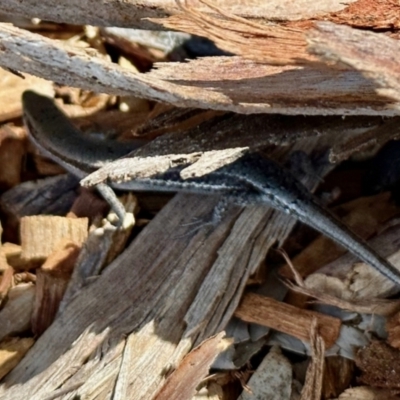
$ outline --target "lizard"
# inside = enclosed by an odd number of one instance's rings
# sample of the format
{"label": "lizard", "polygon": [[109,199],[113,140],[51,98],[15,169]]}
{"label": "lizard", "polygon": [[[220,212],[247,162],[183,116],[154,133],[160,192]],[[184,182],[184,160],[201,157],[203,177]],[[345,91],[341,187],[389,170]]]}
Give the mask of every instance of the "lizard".
{"label": "lizard", "polygon": [[[95,187],[115,211],[120,219],[124,217],[124,210],[112,189],[183,192],[207,194],[224,194],[224,203],[230,202],[243,206],[249,204],[263,204],[284,212],[294,217],[332,239],[396,284],[400,286],[400,271],[380,255],[320,203],[312,193],[286,169],[274,161],[263,156],[256,152],[249,152],[230,164],[225,165],[209,174],[199,177],[184,179],[180,177],[181,166],[148,178],[142,178],[120,183],[116,182],[98,182]],[[129,146],[124,147],[121,143],[115,144],[84,138],[51,99],[31,91],[25,91],[22,98],[24,121],[32,141],[40,151],[61,165],[69,172],[82,179],[109,162],[125,155],[144,144],[139,138]]]}

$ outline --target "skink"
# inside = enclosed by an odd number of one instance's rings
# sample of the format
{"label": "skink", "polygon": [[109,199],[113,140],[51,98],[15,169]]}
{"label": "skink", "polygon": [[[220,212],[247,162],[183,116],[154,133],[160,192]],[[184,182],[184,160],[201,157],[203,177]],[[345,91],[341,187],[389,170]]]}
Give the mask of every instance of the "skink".
{"label": "skink", "polygon": [[[170,191],[210,194],[223,193],[227,200],[240,205],[255,204],[265,204],[289,214],[332,239],[395,283],[400,286],[400,271],[382,257],[323,206],[318,201],[291,173],[276,163],[256,153],[249,153],[232,163],[202,177],[183,180],[179,174],[179,169],[167,172],[150,178],[134,180],[121,185],[113,182],[101,183],[96,187],[122,219],[125,212],[110,187],[128,190]],[[89,140],[83,137],[49,98],[27,91],[23,95],[24,120],[33,142],[46,155],[61,165],[68,171],[82,178],[104,165],[143,145],[143,141],[136,141],[128,147],[123,144]]]}

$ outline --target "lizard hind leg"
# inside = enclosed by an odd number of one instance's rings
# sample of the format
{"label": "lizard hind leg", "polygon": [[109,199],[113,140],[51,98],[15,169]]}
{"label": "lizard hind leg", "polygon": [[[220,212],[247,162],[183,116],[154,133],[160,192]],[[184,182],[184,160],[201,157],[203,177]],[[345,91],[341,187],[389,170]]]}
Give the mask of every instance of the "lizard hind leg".
{"label": "lizard hind leg", "polygon": [[[214,216],[215,212],[215,207],[214,210],[200,217],[196,217],[192,218],[190,222],[180,224],[182,228],[186,228],[191,227],[183,233],[175,235],[174,236],[175,239],[179,239],[183,238],[192,237],[196,235],[200,230],[205,229],[210,230],[218,225],[221,219],[218,215]],[[219,206],[217,204],[216,208]]]}
{"label": "lizard hind leg", "polygon": [[173,237],[179,239],[177,238],[191,237],[198,233],[201,229],[206,229],[208,234],[219,225],[227,213],[228,208],[232,206],[232,197],[223,196],[218,202],[212,211],[208,213],[203,216],[194,218],[189,222],[181,224],[182,227],[190,227],[192,228],[180,234]]}

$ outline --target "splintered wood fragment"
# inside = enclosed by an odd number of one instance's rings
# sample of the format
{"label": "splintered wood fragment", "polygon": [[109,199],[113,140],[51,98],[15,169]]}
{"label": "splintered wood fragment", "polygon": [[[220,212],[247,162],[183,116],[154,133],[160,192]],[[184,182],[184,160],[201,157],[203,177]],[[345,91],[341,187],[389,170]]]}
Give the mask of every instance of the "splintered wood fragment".
{"label": "splintered wood fragment", "polygon": [[231,102],[226,96],[199,88],[195,91],[147,76],[149,74],[137,74],[123,68],[92,51],[86,51],[81,48],[68,45],[19,29],[8,24],[0,24],[0,40],[2,40],[2,50],[0,62],[4,66],[38,74],[40,70],[41,76],[58,82],[91,90],[97,92],[105,92],[112,94],[141,97],[176,104],[185,107],[196,107],[200,102],[217,101],[227,104]]}
{"label": "splintered wood fragment", "polygon": [[311,324],[311,328],[309,334],[309,340],[311,352],[311,361],[307,369],[305,381],[301,394],[301,400],[320,400],[321,396],[323,379],[325,355],[325,343],[323,337],[319,333],[317,318],[314,318]]}
{"label": "splintered wood fragment", "polygon": [[180,174],[183,179],[202,176],[236,160],[248,151],[248,148],[237,148],[235,149],[230,149],[211,151],[202,153],[182,154],[176,154],[161,156],[147,157],[149,158],[134,157],[124,158],[113,161],[84,178],[80,183],[84,186],[91,187],[108,179],[118,183],[128,182],[134,179],[141,178],[145,178],[162,173],[175,166],[191,164],[189,167],[183,169]]}
{"label": "splintered wood fragment", "polygon": [[[341,114],[350,115],[381,115],[392,116],[399,115],[398,106],[398,101],[376,93],[377,84],[369,80],[358,71],[351,69],[339,69],[329,68],[321,63],[313,63],[304,67],[288,65],[278,66],[259,63],[235,56],[233,57],[216,57],[193,60],[179,66],[179,74],[171,63],[156,63],[157,68],[149,73],[154,79],[163,80],[178,84],[185,84],[197,91],[199,87],[215,91],[222,95],[229,97],[232,103],[228,105],[223,104],[222,98],[216,101],[210,99],[206,107],[199,102],[198,107],[219,110],[229,110],[241,113],[273,113],[297,115],[337,115]],[[315,82],[325,82],[319,85]],[[240,76],[239,82],[236,76]]]}
{"label": "splintered wood fragment", "polygon": [[34,343],[34,339],[30,338],[11,338],[8,340],[6,340],[0,343],[0,379],[1,379],[16,366],[26,353],[30,349]]}
{"label": "splintered wood fragment", "polygon": [[224,339],[225,332],[222,332],[217,335],[208,339],[203,342],[184,357],[176,370],[169,376],[159,392],[153,398],[153,400],[168,400],[173,399],[188,400],[192,399],[196,391],[196,388],[207,375],[213,362],[219,354],[225,350],[232,344],[232,340]]}
{"label": "splintered wood fragment", "polygon": [[273,346],[251,377],[243,391],[237,400],[270,399],[278,399],[287,400],[291,399],[293,368],[288,359],[283,355],[278,347]]}
{"label": "splintered wood fragment", "polygon": [[80,251],[80,246],[69,240],[62,240],[56,247],[36,273],[36,291],[35,302],[32,319],[32,331],[37,336],[41,335],[53,321],[70,279],[71,274]]}
{"label": "splintered wood fragment", "polygon": [[310,332],[314,318],[317,320],[318,331],[326,344],[326,348],[330,348],[336,341],[339,335],[341,324],[340,319],[316,312],[302,309],[283,303],[267,297],[251,293],[246,293],[239,306],[235,312],[235,316],[247,322],[255,323],[275,329],[293,336],[308,343],[310,339]]}
{"label": "splintered wood fragment", "polygon": [[87,237],[88,233],[88,218],[69,218],[53,216],[33,216],[31,217],[23,217],[21,220],[21,236],[22,258],[29,260],[43,260],[52,253],[62,240],[70,240],[79,246],[83,244]]}
{"label": "splintered wood fragment", "polygon": [[[124,229],[116,229],[115,225],[111,225],[107,220],[104,226],[95,229],[90,232],[77,260],[76,261],[72,276],[60,306],[61,313],[71,300],[82,288],[90,283],[90,279],[98,277],[104,267],[110,264],[125,248],[126,243],[134,226],[134,218],[132,218],[132,224],[128,226],[124,226]],[[123,200],[127,213],[133,214],[133,208],[136,204],[132,199],[133,197],[130,193],[127,200]]]}
{"label": "splintered wood fragment", "polygon": [[22,165],[26,150],[26,136],[23,130],[9,127],[10,126],[3,126],[0,130],[0,188],[3,190],[14,186],[20,183],[21,179]]}
{"label": "splintered wood fragment", "polygon": [[[306,52],[306,44],[303,30],[283,26],[264,24],[253,22],[233,14],[227,8],[223,9],[212,3],[204,0],[198,0],[203,6],[207,6],[213,15],[208,15],[204,12],[180,2],[178,3],[183,12],[165,20],[159,19],[154,21],[162,24],[169,29],[183,31],[196,35],[205,36],[216,43],[223,50],[265,63],[287,65],[293,63],[306,63],[313,60],[313,56]],[[251,48],[248,47],[251,42]]]}
{"label": "splintered wood fragment", "polygon": [[134,157],[136,158],[124,158],[113,161],[93,173],[88,177],[84,178],[81,182],[83,186],[93,186],[109,178],[111,181],[118,182],[122,182],[129,181],[136,178],[142,178],[149,177],[158,173],[166,171],[172,167],[195,162],[202,155],[198,153],[192,154],[174,154],[163,156],[158,156],[146,158]]}
{"label": "splintered wood fragment", "polygon": [[249,148],[245,147],[243,148],[235,148],[227,149],[224,151],[214,151],[206,152],[193,164],[183,170],[180,175],[183,179],[187,179],[193,177],[200,177],[212,172],[239,159],[241,157],[248,152]]}
{"label": "splintered wood fragment", "polygon": [[350,66],[359,71],[377,84],[377,92],[381,95],[398,101],[400,98],[400,72],[396,58],[392,55],[400,53],[400,42],[383,34],[378,34],[362,30],[358,30],[342,25],[338,25],[328,22],[321,22],[316,24],[316,29],[311,30],[308,35],[309,51],[325,60],[332,61]]}
{"label": "splintered wood fragment", "polygon": [[29,329],[31,325],[31,321],[35,292],[35,288],[32,283],[18,285],[9,290],[8,295],[8,300],[4,307],[0,310],[0,340],[9,335],[23,332]]}

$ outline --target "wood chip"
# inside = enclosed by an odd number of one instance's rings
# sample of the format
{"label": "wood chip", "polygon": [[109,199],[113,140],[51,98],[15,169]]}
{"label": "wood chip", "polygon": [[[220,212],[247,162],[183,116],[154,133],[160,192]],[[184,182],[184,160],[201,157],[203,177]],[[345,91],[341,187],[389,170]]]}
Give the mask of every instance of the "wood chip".
{"label": "wood chip", "polygon": [[20,183],[23,162],[26,150],[26,136],[21,129],[17,130],[7,126],[0,129],[0,190],[8,189]]}
{"label": "wood chip", "polygon": [[22,257],[27,260],[42,260],[46,258],[52,253],[62,240],[69,240],[79,246],[86,240],[88,233],[88,218],[68,218],[52,216],[34,216],[32,217],[23,217],[21,220],[21,235]]}
{"label": "wood chip", "polygon": [[[308,342],[310,339],[310,333],[314,318],[317,320],[318,331],[325,343],[326,348],[330,348],[336,341],[339,335],[341,325],[341,321],[337,318],[316,312],[300,309],[264,296],[257,295],[252,293],[247,293],[243,297],[239,306],[235,312],[235,316],[245,321],[255,323],[275,329],[293,336],[301,340]],[[292,318],[295,314],[296,318]]]}
{"label": "wood chip", "polygon": [[75,243],[67,239],[59,243],[43,264],[41,268],[36,271],[36,290],[35,303],[32,318],[32,330],[35,336],[40,336],[50,325],[53,321],[70,279],[70,278],[81,248]]}
{"label": "wood chip", "polygon": [[308,38],[310,51],[324,59],[347,65],[361,72],[377,85],[377,92],[381,95],[396,100],[400,99],[399,91],[400,87],[400,75],[396,61],[393,57],[393,54],[397,54],[400,49],[400,42],[384,35],[353,29],[347,26],[341,25],[336,25],[329,22],[321,22],[316,24],[316,29],[310,32]]}
{"label": "wood chip", "polygon": [[[35,181],[28,181],[14,187],[1,195],[0,202],[3,212],[11,219],[13,223],[19,223],[21,217],[42,214],[66,215],[70,209],[77,195],[76,190],[79,180],[71,175],[60,175],[62,176],[51,177]],[[42,195],[46,192],[46,196]]]}
{"label": "wood chip", "polygon": [[208,339],[202,343],[185,356],[177,369],[169,376],[161,389],[153,398],[153,400],[168,400],[173,399],[188,400],[192,399],[197,387],[206,376],[213,362],[219,354],[232,344],[232,340],[224,339],[225,333],[223,332]]}
{"label": "wood chip", "polygon": [[11,338],[13,339],[6,340],[0,343],[0,380],[17,365],[34,343],[34,339],[30,338]]}
{"label": "wood chip", "polygon": [[0,285],[0,306],[3,302],[3,301],[7,296],[13,284],[14,269],[10,266],[8,266],[8,268],[4,270],[1,276]]}
{"label": "wood chip", "polygon": [[[6,242],[2,244],[0,252],[0,260],[2,260],[2,257],[5,256],[7,263],[13,267],[17,269],[23,266],[25,263],[21,258],[21,246],[14,243]],[[1,261],[0,264],[0,270],[2,269],[3,261]]]}
{"label": "wood chip", "polygon": [[52,83],[43,79],[36,77],[32,75],[24,74],[25,80],[11,72],[0,68],[0,97],[2,102],[2,106],[0,112],[0,123],[15,118],[20,117],[22,113],[21,95],[25,90],[30,89],[35,90],[45,95],[53,95]]}
{"label": "wood chip", "polygon": [[21,284],[9,290],[8,295],[8,300],[4,307],[0,310],[0,341],[6,336],[18,333],[21,333],[29,329],[31,325],[31,321],[35,292],[35,287],[31,282],[26,284]]}
{"label": "wood chip", "polygon": [[325,357],[325,345],[323,337],[318,332],[318,323],[317,318],[314,318],[310,327],[310,338],[309,338],[311,353],[311,361],[308,367],[304,385],[301,394],[301,400],[317,400],[321,399]]}

